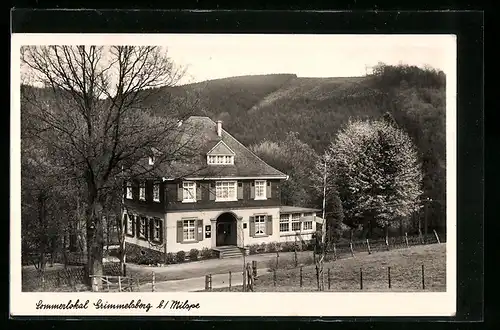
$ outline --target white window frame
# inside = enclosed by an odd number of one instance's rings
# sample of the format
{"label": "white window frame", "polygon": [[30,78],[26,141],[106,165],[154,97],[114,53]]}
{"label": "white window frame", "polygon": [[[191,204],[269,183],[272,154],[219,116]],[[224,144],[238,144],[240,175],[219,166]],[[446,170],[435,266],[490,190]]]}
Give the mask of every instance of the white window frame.
{"label": "white window frame", "polygon": [[[301,231],[302,228],[300,220],[301,214],[299,213],[292,213],[291,218],[291,231],[295,232],[297,231]],[[298,222],[299,229],[294,229],[294,224],[297,224]],[[294,217],[294,215],[298,215],[298,217]]]}
{"label": "white window frame", "polygon": [[[255,195],[254,199],[257,200],[266,200],[267,198],[267,181],[265,180],[255,180],[254,184],[255,192],[254,196]],[[258,195],[258,188],[257,190],[258,184],[261,185],[262,185],[262,195]]]}
{"label": "white window frame", "polygon": [[161,220],[156,218],[154,218],[153,221],[154,226],[153,231],[153,240],[158,241],[160,240]]}
{"label": "white window frame", "polygon": [[[311,220],[307,220],[309,221],[303,221],[302,226],[302,230],[304,231],[313,230],[313,221]],[[304,213],[303,215],[304,219],[305,217],[309,217],[313,216],[313,213]],[[309,228],[306,228],[306,224],[307,226]]]}
{"label": "white window frame", "polygon": [[256,236],[265,236],[266,234],[266,215],[254,215],[255,237]]}
{"label": "white window frame", "polygon": [[146,199],[146,185],[145,181],[141,181],[139,184],[139,200],[145,201]]}
{"label": "white window frame", "polygon": [[[196,241],[196,219],[186,219],[188,220],[183,220],[183,242],[187,242]],[[189,237],[192,232],[192,238]]]}
{"label": "white window frame", "polygon": [[[139,227],[137,238],[138,237],[145,239],[147,234],[147,226],[148,218],[143,216],[138,216],[140,222]],[[142,233],[141,232],[142,229],[144,229],[144,234]],[[143,222],[144,219],[144,224]]]}
{"label": "white window frame", "polygon": [[160,184],[158,183],[154,183],[153,186],[153,201],[156,202],[160,202]]}
{"label": "white window frame", "polygon": [[[216,181],[216,197],[215,201],[217,202],[236,201],[237,201],[237,181]],[[225,185],[227,186],[227,197],[221,197],[219,196],[223,194],[223,190],[219,190],[226,188]],[[233,188],[234,196],[230,196],[229,194],[230,188],[229,184],[233,185]]]}
{"label": "white window frame", "polygon": [[232,155],[207,155],[207,164],[218,165],[233,165],[234,163],[234,156]]}
{"label": "white window frame", "polygon": [[133,199],[133,194],[132,183],[131,181],[127,181],[126,184],[126,198],[129,199]]}
{"label": "white window frame", "polygon": [[[279,220],[280,226],[280,233],[285,233],[290,232],[291,225],[290,224],[290,214],[280,214],[280,222]],[[282,225],[284,224],[288,225],[286,226],[287,230],[282,230]],[[286,215],[286,221],[284,218]]]}
{"label": "white window frame", "polygon": [[126,216],[127,220],[126,218],[127,224],[126,222],[127,228],[127,234],[129,235],[133,235],[133,225],[134,225],[133,221],[133,217],[134,215],[129,214],[125,213],[124,216]]}
{"label": "white window frame", "polygon": [[[189,202],[196,202],[196,182],[190,181],[183,181],[182,186],[183,184],[183,201],[184,203]],[[193,190],[192,191],[192,192],[189,191]]]}

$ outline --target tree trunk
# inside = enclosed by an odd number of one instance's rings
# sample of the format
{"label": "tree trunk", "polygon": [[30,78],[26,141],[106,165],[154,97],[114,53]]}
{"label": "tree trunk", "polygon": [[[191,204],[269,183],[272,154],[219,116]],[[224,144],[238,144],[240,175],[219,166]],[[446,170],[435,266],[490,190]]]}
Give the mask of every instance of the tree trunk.
{"label": "tree trunk", "polygon": [[[99,210],[101,205],[98,197],[97,188],[93,182],[88,182],[88,203],[86,213],[86,225],[87,257],[87,270],[89,276],[93,275],[102,276],[103,272],[103,257],[104,237],[103,232],[104,230]],[[99,292],[102,288],[102,281],[98,281],[99,285],[98,288]],[[90,276],[89,278],[90,283],[92,284]]]}

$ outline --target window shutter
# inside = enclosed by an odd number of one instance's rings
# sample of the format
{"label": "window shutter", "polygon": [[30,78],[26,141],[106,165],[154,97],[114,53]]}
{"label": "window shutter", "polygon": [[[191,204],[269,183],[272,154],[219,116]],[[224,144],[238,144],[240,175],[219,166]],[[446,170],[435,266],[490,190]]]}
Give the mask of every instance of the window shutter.
{"label": "window shutter", "polygon": [[154,237],[155,224],[155,220],[154,218],[150,218],[149,221],[149,236],[153,242],[155,235]]}
{"label": "window shutter", "polygon": [[250,194],[250,198],[253,199],[255,198],[255,183],[253,182],[251,183]]}
{"label": "window shutter", "polygon": [[181,221],[177,221],[177,243],[182,243],[183,241],[183,222]]}
{"label": "window shutter", "polygon": [[197,241],[202,241],[203,239],[203,220],[198,219],[196,222],[197,223],[196,228]]}
{"label": "window shutter", "polygon": [[141,220],[139,216],[137,214],[135,217],[136,224],[135,228],[136,226],[136,236],[139,237],[140,237],[140,228]]}
{"label": "window shutter", "polygon": [[145,221],[144,220],[145,226],[145,235],[144,235],[146,240],[148,240],[150,236],[149,233],[149,222],[150,222],[148,218],[144,217]]}
{"label": "window shutter", "polygon": [[127,213],[124,213],[123,216],[123,226],[122,226],[124,229],[125,234],[128,234],[128,217]]}
{"label": "window shutter", "polygon": [[183,199],[183,186],[182,182],[178,184],[177,195],[178,201],[182,201]]}
{"label": "window shutter", "polygon": [[249,232],[250,237],[255,237],[255,221],[253,216],[250,216],[249,219],[249,228],[250,234]]}
{"label": "window shutter", "polygon": [[237,188],[237,199],[243,199],[243,184],[242,182],[238,182],[237,185],[238,185]]}
{"label": "window shutter", "polygon": [[273,234],[273,224],[272,215],[268,215],[266,220],[266,234],[270,236]]}
{"label": "window shutter", "polygon": [[196,200],[198,201],[202,200],[201,188],[201,184],[196,184]]}
{"label": "window shutter", "polygon": [[209,188],[209,199],[211,200],[215,200],[216,198],[216,190],[215,183],[210,183]]}
{"label": "window shutter", "polygon": [[132,221],[132,236],[135,236],[136,230],[136,222],[135,217],[134,215],[130,215],[130,216],[132,220],[131,223]]}
{"label": "window shutter", "polygon": [[266,196],[267,200],[268,199],[272,198],[271,183],[270,181],[267,181]]}
{"label": "window shutter", "polygon": [[159,230],[159,243],[163,244],[163,236],[164,228],[164,224],[163,220],[160,219],[159,222],[160,227]]}

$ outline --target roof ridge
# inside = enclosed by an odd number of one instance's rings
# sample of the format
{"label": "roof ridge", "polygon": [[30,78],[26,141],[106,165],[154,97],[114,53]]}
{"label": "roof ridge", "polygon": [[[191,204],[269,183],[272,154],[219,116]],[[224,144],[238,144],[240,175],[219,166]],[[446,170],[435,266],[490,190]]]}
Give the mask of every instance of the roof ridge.
{"label": "roof ridge", "polygon": [[268,166],[274,169],[281,174],[286,176],[288,179],[288,175],[277,169],[273,166],[269,165],[268,163],[263,160],[247,147],[223,128],[222,127],[222,131],[223,131],[230,137],[235,141],[249,152],[255,157]]}

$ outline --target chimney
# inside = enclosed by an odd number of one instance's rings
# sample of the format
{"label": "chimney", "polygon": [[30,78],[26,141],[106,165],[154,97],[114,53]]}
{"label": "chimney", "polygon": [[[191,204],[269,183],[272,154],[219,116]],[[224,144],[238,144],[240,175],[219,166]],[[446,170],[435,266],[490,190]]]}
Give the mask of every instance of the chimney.
{"label": "chimney", "polygon": [[217,120],[217,134],[220,138],[222,135],[222,122],[221,120]]}

